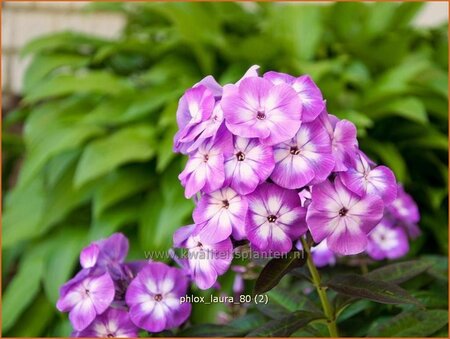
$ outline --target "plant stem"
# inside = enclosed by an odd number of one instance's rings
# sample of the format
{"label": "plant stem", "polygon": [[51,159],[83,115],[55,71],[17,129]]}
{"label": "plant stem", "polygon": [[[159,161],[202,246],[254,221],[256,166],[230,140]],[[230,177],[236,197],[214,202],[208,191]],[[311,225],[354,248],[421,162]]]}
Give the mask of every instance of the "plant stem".
{"label": "plant stem", "polygon": [[311,251],[306,240],[302,236],[301,239],[302,245],[307,254],[307,265],[312,277],[312,280],[320,299],[324,313],[327,318],[327,325],[329,333],[331,337],[338,337],[338,332],[335,319],[332,308],[328,299],[325,288],[321,284],[321,279],[318,271],[314,263],[311,255]]}

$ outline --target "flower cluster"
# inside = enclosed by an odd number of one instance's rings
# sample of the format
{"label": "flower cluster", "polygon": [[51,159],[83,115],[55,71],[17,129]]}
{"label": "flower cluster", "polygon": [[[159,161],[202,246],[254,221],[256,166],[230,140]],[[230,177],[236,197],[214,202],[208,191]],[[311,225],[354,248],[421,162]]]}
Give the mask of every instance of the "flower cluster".
{"label": "flower cluster", "polygon": [[[125,262],[128,250],[128,240],[120,233],[93,243],[82,250],[80,257],[81,272],[61,287],[57,308],[62,312],[68,312],[76,337],[136,337],[140,328],[149,332],[158,332],[178,327],[186,321],[191,311],[191,304],[179,302],[193,281],[200,290],[218,286],[216,279],[230,269],[236,243],[249,243],[255,253],[280,255],[302,246],[298,239],[309,232],[316,245],[310,250],[316,266],[334,265],[337,257],[365,252],[375,260],[399,258],[408,252],[408,237],[416,237],[420,232],[417,226],[419,214],[416,204],[397,182],[392,171],[384,166],[378,166],[358,148],[356,128],[350,121],[342,120],[328,113],[321,92],[309,76],[293,77],[287,74],[271,72],[258,76],[258,66],[252,66],[236,84],[219,85],[210,75],[186,91],[180,100],[177,115],[179,130],[174,137],[174,151],[188,155],[189,159],[179,178],[185,189],[185,198],[194,198],[193,224],[179,228],[173,236],[174,247],[185,249],[187,256],[173,258],[181,268],[174,268],[162,263],[150,261]],[[233,266],[236,276],[233,289],[236,294],[242,292],[245,267]]]}
{"label": "flower cluster", "polygon": [[[321,91],[308,75],[294,77],[285,73],[269,72],[258,76],[258,66],[252,66],[236,84],[219,85],[210,75],[189,89],[180,100],[177,113],[178,131],[174,139],[174,150],[188,156],[186,167],[179,176],[187,198],[194,198],[196,205],[193,215],[194,224],[180,228],[174,236],[174,246],[187,248],[189,252],[231,253],[235,241],[247,240],[254,251],[288,253],[300,237],[309,231],[316,245],[311,252],[320,266],[333,264],[337,255],[348,255],[366,252],[375,259],[394,258],[403,255],[408,249],[407,229],[413,236],[417,231],[418,211],[413,201],[398,185],[392,171],[387,166],[378,166],[359,149],[356,128],[350,121],[340,119],[328,113]],[[212,255],[206,260],[190,259],[182,264],[198,286],[204,290],[214,285],[218,275],[223,274],[231,265],[231,255]]]}
{"label": "flower cluster", "polygon": [[125,262],[128,250],[128,240],[123,234],[117,233],[110,237],[93,243],[82,250],[80,257],[81,271],[61,287],[57,308],[62,312],[69,312],[69,318],[74,329],[73,336],[78,337],[137,337],[139,328],[152,332],[156,332],[177,327],[187,320],[191,310],[191,305],[187,303],[180,304],[179,298],[186,294],[189,282],[188,278],[182,270],[170,267],[162,263],[146,261]]}

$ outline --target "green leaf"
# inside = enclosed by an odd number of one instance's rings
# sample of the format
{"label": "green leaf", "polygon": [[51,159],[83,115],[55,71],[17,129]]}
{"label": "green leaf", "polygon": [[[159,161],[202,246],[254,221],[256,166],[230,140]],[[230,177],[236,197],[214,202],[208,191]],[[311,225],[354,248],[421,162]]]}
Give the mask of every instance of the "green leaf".
{"label": "green leaf", "polygon": [[44,181],[42,175],[38,175],[29,184],[20,189],[16,189],[8,194],[5,202],[4,213],[2,217],[2,245],[4,249],[15,245],[22,240],[35,236],[38,232],[39,219],[43,216],[45,209],[45,204],[46,196],[44,188]]}
{"label": "green leaf", "polygon": [[57,300],[59,296],[59,289],[64,283],[70,279],[75,268],[77,266],[79,254],[83,247],[87,245],[87,230],[78,225],[65,225],[61,230],[57,237],[59,240],[49,253],[48,258],[45,264],[45,270],[46,274],[43,277],[43,284],[45,292],[52,305],[56,305]]}
{"label": "green leaf", "polygon": [[373,103],[385,100],[387,97],[395,95],[401,95],[407,92],[409,88],[409,83],[419,74],[426,71],[430,65],[429,61],[424,59],[421,55],[416,54],[409,57],[397,67],[389,69],[383,74],[378,79],[373,85],[367,95],[367,103]]}
{"label": "green leaf", "polygon": [[55,304],[51,303],[47,300],[43,294],[40,294],[27,309],[20,318],[12,329],[8,333],[10,337],[38,337],[43,336],[46,328],[54,317],[56,312],[55,311]]}
{"label": "green leaf", "polygon": [[366,275],[366,277],[372,280],[379,280],[393,283],[398,284],[405,282],[426,271],[430,266],[428,262],[420,260],[412,260],[410,261],[400,262],[381,267],[377,269],[373,270]]}
{"label": "green leaf", "polygon": [[448,322],[448,310],[427,310],[419,311],[415,310],[401,313],[398,315],[383,322],[379,323],[375,322],[375,325],[369,330],[368,337],[426,337],[431,335],[445,326]]}
{"label": "green leaf", "polygon": [[254,294],[261,294],[270,290],[278,284],[282,277],[289,273],[292,269],[297,268],[303,266],[306,262],[306,252],[302,251],[292,251],[284,255],[279,258],[274,258],[270,260],[267,264],[262,270],[260,274],[255,283]]}
{"label": "green leaf", "polygon": [[23,90],[24,94],[29,94],[33,88],[43,81],[45,77],[55,70],[62,67],[66,68],[70,67],[72,71],[77,68],[84,66],[88,63],[88,59],[86,56],[66,54],[51,54],[47,55],[39,55],[35,56],[26,71],[23,80]]}
{"label": "green leaf", "polygon": [[321,319],[325,317],[321,314],[304,311],[297,311],[281,319],[278,319],[267,322],[266,324],[251,332],[246,337],[287,337],[296,331],[308,325],[311,321]]}
{"label": "green leaf", "polygon": [[18,318],[22,313],[30,304],[38,293],[40,288],[40,281],[45,271],[45,257],[43,249],[46,249],[44,245],[29,252],[22,260],[19,270],[7,287],[3,295],[2,310],[2,331],[3,333],[9,330],[15,323]]}
{"label": "green leaf", "polygon": [[146,125],[135,125],[120,130],[102,139],[96,140],[90,143],[84,150],[78,165],[75,177],[75,186],[79,187],[91,180],[92,180],[113,170],[120,165],[130,162],[140,162],[149,160],[154,154],[154,129]]}
{"label": "green leaf", "polygon": [[118,230],[124,225],[131,223],[136,222],[138,219],[142,203],[140,198],[138,201],[128,199],[126,203],[117,205],[113,208],[109,209],[94,219],[91,226],[89,237],[90,241],[95,241],[101,238],[107,237]]}
{"label": "green leaf", "polygon": [[147,251],[166,251],[172,246],[172,236],[175,230],[184,224],[184,220],[192,214],[193,202],[185,198],[183,193],[183,189],[179,182],[174,180],[179,172],[177,166],[173,166],[170,171],[166,171],[163,175],[160,187],[152,187],[143,205],[140,217],[139,232],[139,236],[143,249]]}
{"label": "green leaf", "polygon": [[246,333],[254,329],[259,327],[265,323],[266,323],[266,319],[262,314],[258,313],[247,313],[247,314],[230,322],[229,325]]}
{"label": "green leaf", "polygon": [[377,106],[373,111],[369,111],[372,118],[377,119],[392,115],[396,115],[410,120],[422,124],[426,124],[428,121],[428,117],[425,108],[424,104],[418,99],[414,97],[406,97],[404,98],[396,99]]}
{"label": "green leaf", "polygon": [[88,73],[72,74],[61,74],[47,80],[37,87],[31,92],[25,96],[24,101],[29,104],[32,104],[44,99],[61,96],[69,95],[75,93],[94,93],[110,95],[116,95],[120,93],[130,91],[131,89],[130,85],[124,80],[110,73],[103,71],[92,71]]}
{"label": "green leaf", "polygon": [[371,280],[362,276],[354,274],[347,274],[343,275],[335,275],[326,285],[339,293],[352,297],[368,299],[376,302],[388,304],[400,304],[407,303],[419,305],[421,304],[410,295],[407,291],[392,283],[374,280]]}
{"label": "green leaf", "polygon": [[95,192],[94,199],[94,215],[98,216],[109,207],[130,196],[147,188],[151,180],[152,179],[147,170],[140,168],[123,168],[111,173],[104,184]]}
{"label": "green leaf", "polygon": [[407,164],[403,158],[402,154],[398,149],[395,144],[386,142],[380,142],[372,138],[367,138],[361,145],[363,150],[368,150],[371,152],[376,154],[382,161],[385,165],[392,169],[395,174],[397,181],[405,183],[409,180],[409,176],[407,168]]}
{"label": "green leaf", "polygon": [[311,60],[315,55],[322,37],[323,29],[321,11],[320,7],[308,5],[298,6],[286,5],[272,6],[269,20],[270,20],[266,29],[281,46],[294,58],[298,58],[302,60]]}
{"label": "green leaf", "polygon": [[419,13],[420,10],[424,7],[425,3],[421,2],[406,2],[399,4],[395,12],[394,19],[393,17],[392,23],[393,27],[404,27],[410,25],[415,16]]}
{"label": "green leaf", "polygon": [[421,259],[430,264],[430,268],[427,271],[427,273],[436,278],[444,281],[448,281],[448,257],[444,256],[434,255],[423,255]]}
{"label": "green leaf", "polygon": [[295,311],[302,310],[317,312],[320,312],[320,310],[306,295],[294,292],[285,288],[277,287],[267,292],[267,294],[269,301],[267,304],[256,304],[259,311],[273,319],[279,319],[286,316],[290,313]]}
{"label": "green leaf", "polygon": [[21,57],[25,56],[29,54],[36,54],[51,50],[58,50],[56,49],[64,50],[77,51],[81,47],[95,47],[103,44],[109,40],[99,38],[91,35],[72,32],[61,32],[41,36],[28,42],[21,50]]}

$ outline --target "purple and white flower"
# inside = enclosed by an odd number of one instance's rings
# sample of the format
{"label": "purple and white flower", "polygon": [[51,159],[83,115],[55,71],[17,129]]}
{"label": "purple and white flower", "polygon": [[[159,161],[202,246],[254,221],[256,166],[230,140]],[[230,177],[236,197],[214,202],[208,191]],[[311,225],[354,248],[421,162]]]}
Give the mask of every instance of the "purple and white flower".
{"label": "purple and white flower", "polygon": [[258,77],[246,77],[237,85],[225,85],[221,104],[228,129],[235,135],[248,138],[259,138],[261,142],[267,145],[273,145],[292,138],[300,127],[302,106],[296,92],[289,86],[285,84],[275,85],[268,80]]}
{"label": "purple and white flower", "polygon": [[187,261],[183,259],[182,264],[189,273],[193,280],[200,289],[207,289],[212,287],[216,282],[218,277],[227,271],[231,263],[233,255],[233,246],[231,240],[228,238],[219,242],[211,242],[208,238],[202,239],[197,235],[195,235],[195,225],[188,225],[177,230],[174,235],[174,246],[180,248],[185,248],[188,250],[187,257]]}
{"label": "purple and white flower", "polygon": [[185,194],[186,198],[190,198],[201,190],[206,193],[210,193],[221,188],[222,188],[225,178],[224,159],[233,153],[232,135],[223,128],[218,133],[215,138],[210,138],[206,142],[201,144],[197,150],[190,156],[185,168],[179,176],[180,181],[185,188]]}
{"label": "purple and white flower", "polygon": [[234,154],[225,160],[225,185],[230,187],[240,194],[246,195],[254,191],[259,184],[267,179],[272,172],[275,165],[273,155],[272,147],[261,144],[258,139],[250,139],[239,137],[234,137]]}
{"label": "purple and white flower", "polygon": [[366,251],[370,257],[376,260],[391,259],[397,259],[407,254],[409,250],[409,246],[408,237],[405,231],[402,227],[392,225],[391,221],[385,218],[383,218],[381,222],[369,233],[369,240]]}
{"label": "purple and white flower", "polygon": [[383,215],[384,205],[382,199],[376,195],[368,195],[360,197],[346,188],[342,183],[340,179],[336,178],[333,183],[327,180],[320,184],[313,186],[312,193],[312,201],[308,208],[306,221],[314,241],[318,243],[326,239],[328,247],[337,254],[347,255],[361,253],[367,246],[367,235],[381,219]]}
{"label": "purple and white flower", "polygon": [[335,162],[332,153],[330,137],[326,130],[319,121],[302,124],[294,138],[290,140],[274,146],[275,167],[271,176],[272,181],[285,188],[294,189],[300,188],[309,184],[313,184],[324,181],[329,175],[335,166]]}
{"label": "purple and white flower", "polygon": [[289,85],[297,92],[302,104],[302,121],[307,122],[313,121],[325,108],[325,103],[321,91],[313,81],[310,76],[304,75],[297,78],[284,73],[269,71],[262,76],[275,84],[285,83]]}
{"label": "purple and white flower", "polygon": [[387,205],[394,201],[397,195],[397,185],[394,173],[387,166],[377,166],[373,168],[370,165],[367,157],[360,150],[352,160],[352,166],[348,166],[348,170],[339,174],[343,184],[353,192],[360,196],[364,196],[366,194],[375,194],[381,197],[386,205]]}
{"label": "purple and white flower", "polygon": [[336,254],[328,248],[326,240],[324,240],[318,244],[313,247],[312,246],[311,252],[314,264],[318,267],[332,266],[335,265],[336,261]]}
{"label": "purple and white flower", "polygon": [[101,314],[110,306],[113,301],[115,293],[115,289],[113,281],[109,274],[105,273],[101,275],[91,275],[90,269],[82,269],[77,275],[62,286],[60,290],[60,297],[57,303],[58,310],[62,312],[69,312],[69,318],[73,326],[76,331],[82,331],[95,319],[97,315]]}
{"label": "purple and white flower", "polygon": [[177,112],[177,121],[179,129],[174,138],[174,151],[181,152],[186,154],[193,141],[199,136],[204,128],[199,127],[210,118],[213,112],[215,104],[215,99],[213,94],[205,85],[198,85],[198,86],[188,89],[180,100]]}
{"label": "purple and white flower", "polygon": [[182,271],[176,268],[172,268],[162,263],[154,262],[150,262],[138,273],[136,277],[129,285],[126,295],[126,303],[130,307],[129,312],[132,322],[137,326],[151,332],[160,332],[167,329],[172,329],[177,327],[187,320],[191,311],[191,303],[180,303],[180,297],[186,295],[189,281]]}
{"label": "purple and white flower", "polygon": [[114,337],[121,338],[138,338],[138,328],[132,323],[126,310],[113,308],[109,308],[103,313],[95,318],[95,319],[87,328],[80,332],[76,333],[76,337],[89,337],[110,338]]}
{"label": "purple and white flower", "polygon": [[80,256],[80,263],[83,268],[92,268],[99,272],[108,271],[114,280],[122,278],[124,274],[122,265],[128,253],[129,245],[128,240],[122,233],[115,233],[109,237],[92,243],[81,251]]}
{"label": "purple and white flower", "polygon": [[252,247],[261,252],[272,251],[272,252],[285,253],[291,250],[293,241],[308,230],[304,221],[305,209],[300,206],[300,199],[297,193],[293,190],[285,189],[274,184],[263,183],[251,194],[247,196],[249,203],[249,213],[247,218],[246,227],[247,235]]}
{"label": "purple and white flower", "polygon": [[388,211],[396,218],[397,218],[399,223],[406,229],[410,237],[415,238],[420,235],[420,230],[417,225],[420,219],[420,215],[419,210],[417,205],[409,194],[404,191],[403,187],[399,184],[397,188],[397,197],[391,204],[387,206]]}
{"label": "purple and white flower", "polygon": [[193,219],[197,226],[196,231],[202,241],[208,241],[214,243],[227,239],[232,234],[235,239],[240,240],[245,237],[245,220],[248,208],[248,203],[246,198],[237,194],[233,189],[226,187],[211,193],[207,193],[202,196],[193,213]]}
{"label": "purple and white flower", "polygon": [[335,166],[333,171],[338,172],[348,170],[347,164],[348,160],[354,157],[358,148],[357,133],[355,125],[346,119],[340,120],[333,115],[328,114],[325,109],[319,116],[319,120],[326,128],[331,138],[332,144],[332,153],[335,159]]}

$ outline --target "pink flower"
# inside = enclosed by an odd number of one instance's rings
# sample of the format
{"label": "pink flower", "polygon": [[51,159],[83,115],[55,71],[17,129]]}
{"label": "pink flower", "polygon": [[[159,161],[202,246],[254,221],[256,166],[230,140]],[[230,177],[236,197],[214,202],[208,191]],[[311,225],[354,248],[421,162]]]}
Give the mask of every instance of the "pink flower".
{"label": "pink flower", "polygon": [[275,84],[279,84],[284,83],[289,85],[298,93],[302,106],[302,121],[307,122],[311,122],[324,110],[325,106],[321,91],[308,75],[304,75],[297,78],[287,74],[270,71],[264,74],[264,78],[269,80]]}
{"label": "pink flower", "polygon": [[243,196],[238,195],[233,189],[227,187],[211,193],[203,195],[200,200],[193,213],[193,219],[197,226],[195,231],[203,241],[214,242],[218,242],[227,239],[232,233],[234,238],[239,240],[244,238],[245,234],[245,222],[248,206],[247,199]]}
{"label": "pink flower", "polygon": [[242,80],[239,85],[225,85],[221,103],[227,127],[235,135],[248,138],[259,138],[263,144],[273,145],[291,138],[294,136],[301,124],[301,104],[296,92],[289,86],[285,84],[274,85],[269,81],[265,79],[257,77],[247,77]]}
{"label": "pink flower", "polygon": [[285,253],[291,250],[293,240],[306,232],[307,228],[304,220],[305,214],[305,209],[300,206],[300,199],[298,195],[295,191],[282,188],[274,184],[263,183],[253,193],[247,196],[249,203],[249,213],[247,218],[246,227],[247,235],[252,247],[261,252],[271,251],[281,253]]}
{"label": "pink flower", "polygon": [[130,284],[126,294],[126,303],[130,307],[129,312],[132,322],[137,326],[151,332],[160,332],[164,330],[176,328],[186,321],[190,314],[191,310],[191,303],[180,303],[180,297],[186,295],[188,284],[188,280],[181,270],[170,267],[162,263],[154,262],[150,262],[141,270]]}
{"label": "pink flower", "polygon": [[342,183],[340,179],[336,178],[333,184],[327,180],[320,184],[313,186],[311,203],[308,207],[306,221],[314,241],[318,243],[326,239],[328,247],[338,254],[347,255],[360,253],[366,249],[368,239],[367,235],[381,219],[383,215],[384,205],[382,199],[376,195],[368,195],[360,197],[346,188]]}
{"label": "pink flower", "polygon": [[331,141],[326,129],[317,121],[303,124],[293,139],[274,146],[275,166],[271,179],[279,185],[285,188],[293,189],[300,188],[307,185],[322,182],[328,177],[335,165],[334,158],[332,154]]}
{"label": "pink flower", "polygon": [[273,154],[272,147],[261,144],[258,139],[250,139],[239,137],[234,137],[234,154],[226,159],[225,164],[225,185],[229,185],[234,190],[240,194],[244,195],[253,192],[260,183],[265,181],[271,174],[275,165]]}

